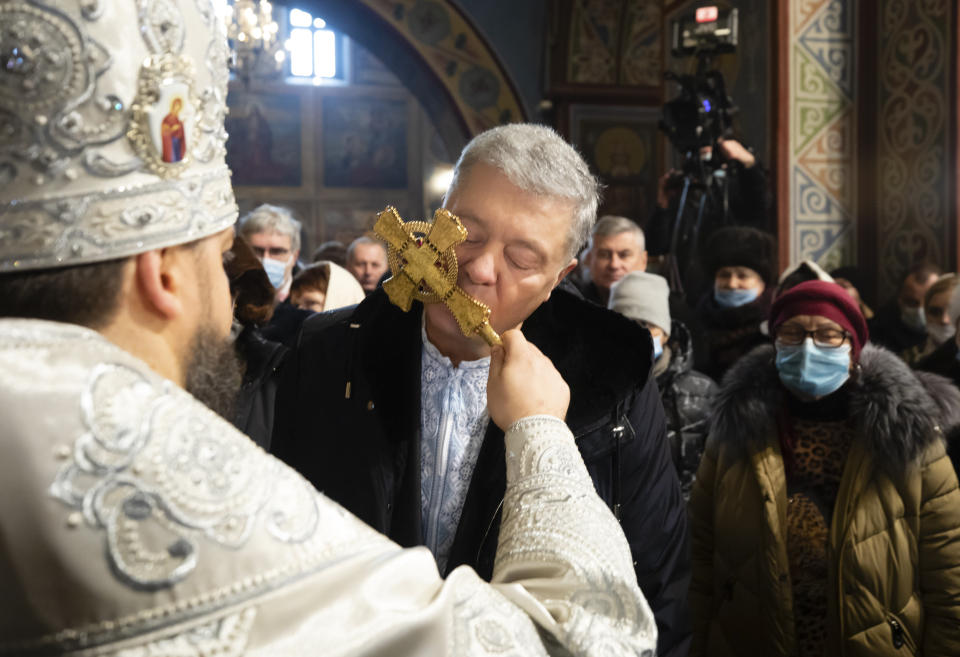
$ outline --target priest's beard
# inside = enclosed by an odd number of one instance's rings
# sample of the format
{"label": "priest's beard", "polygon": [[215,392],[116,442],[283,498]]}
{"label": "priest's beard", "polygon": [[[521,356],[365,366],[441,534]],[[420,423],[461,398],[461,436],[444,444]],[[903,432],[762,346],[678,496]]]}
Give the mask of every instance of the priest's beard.
{"label": "priest's beard", "polygon": [[241,386],[245,365],[237,353],[233,340],[229,337],[220,337],[212,329],[204,327],[199,330],[191,346],[187,362],[185,388],[196,398],[222,417],[232,422],[234,418],[235,403]]}

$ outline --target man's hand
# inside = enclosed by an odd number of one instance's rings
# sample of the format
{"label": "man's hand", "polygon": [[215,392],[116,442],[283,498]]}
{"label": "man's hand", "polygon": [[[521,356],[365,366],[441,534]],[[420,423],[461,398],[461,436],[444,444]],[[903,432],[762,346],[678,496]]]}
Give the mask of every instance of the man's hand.
{"label": "man's hand", "polygon": [[754,166],[756,162],[755,156],[738,141],[729,139],[718,139],[719,146],[725,158],[729,160],[736,160],[742,163],[745,168],[750,168]]}
{"label": "man's hand", "polygon": [[489,414],[494,423],[504,431],[519,419],[535,415],[550,415],[564,420],[570,398],[569,388],[551,362],[537,347],[529,343],[517,328],[502,333],[503,346],[492,347],[487,390],[487,399]]}
{"label": "man's hand", "polygon": [[670,203],[671,197],[675,195],[676,187],[672,189],[668,189],[672,179],[679,176],[680,172],[675,169],[671,169],[661,176],[658,181],[657,194],[657,205],[662,209],[667,209]]}

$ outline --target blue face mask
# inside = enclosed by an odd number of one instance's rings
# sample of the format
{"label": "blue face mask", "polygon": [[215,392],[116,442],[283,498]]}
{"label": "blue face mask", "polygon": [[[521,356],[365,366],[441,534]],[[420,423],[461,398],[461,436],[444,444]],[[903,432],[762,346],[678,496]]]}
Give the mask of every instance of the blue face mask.
{"label": "blue face mask", "polygon": [[849,378],[851,346],[847,343],[835,348],[818,347],[809,336],[802,345],[777,345],[776,364],[780,379],[787,388],[813,398],[821,398],[838,390]]}
{"label": "blue face mask", "polygon": [[663,347],[659,338],[657,337],[653,337],[653,354],[655,362],[662,355],[663,351]]}
{"label": "blue face mask", "polygon": [[742,306],[752,302],[757,299],[760,293],[759,288],[747,289],[722,289],[714,288],[714,298],[718,305],[725,308],[732,308]]}
{"label": "blue face mask", "polygon": [[278,290],[283,284],[285,277],[287,262],[266,257],[263,257],[262,264],[264,269],[272,286]]}

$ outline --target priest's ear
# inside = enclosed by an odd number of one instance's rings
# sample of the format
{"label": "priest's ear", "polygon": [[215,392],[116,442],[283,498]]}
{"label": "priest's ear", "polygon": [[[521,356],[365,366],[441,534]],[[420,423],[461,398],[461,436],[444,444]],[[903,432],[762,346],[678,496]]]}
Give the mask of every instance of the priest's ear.
{"label": "priest's ear", "polygon": [[193,257],[189,250],[178,246],[149,251],[135,256],[135,282],[143,308],[165,320],[172,320],[182,315],[185,307],[183,296],[186,282],[191,275],[195,275],[195,268],[190,266],[190,261]]}

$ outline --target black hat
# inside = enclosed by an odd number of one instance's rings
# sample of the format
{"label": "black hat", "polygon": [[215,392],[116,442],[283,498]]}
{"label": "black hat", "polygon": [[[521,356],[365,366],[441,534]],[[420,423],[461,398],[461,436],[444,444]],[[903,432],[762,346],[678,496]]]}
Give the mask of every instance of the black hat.
{"label": "black hat", "polygon": [[737,266],[749,268],[757,272],[768,286],[774,281],[776,256],[773,237],[769,234],[753,228],[738,226],[731,226],[716,230],[708,240],[702,256],[706,274],[712,278],[720,268]]}

